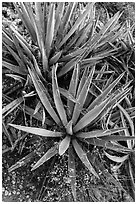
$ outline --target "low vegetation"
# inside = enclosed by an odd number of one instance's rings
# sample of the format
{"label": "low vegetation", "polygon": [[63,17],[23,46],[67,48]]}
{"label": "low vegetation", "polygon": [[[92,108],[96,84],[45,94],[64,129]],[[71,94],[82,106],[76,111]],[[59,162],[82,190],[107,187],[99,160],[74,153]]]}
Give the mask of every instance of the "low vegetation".
{"label": "low vegetation", "polygon": [[[59,3],[38,2],[34,3],[13,3],[16,20],[12,22],[10,18],[3,18],[3,31],[2,35],[3,51],[3,57],[2,61],[3,69],[3,75],[13,82],[13,85],[3,91],[3,143],[9,144],[3,150],[3,155],[18,151],[22,158],[17,158],[15,163],[12,163],[8,169],[9,174],[18,169],[26,167],[30,164],[31,167],[30,172],[36,172],[40,174],[42,168],[43,174],[47,164],[49,167],[47,173],[56,169],[64,169],[63,178],[67,178],[67,182],[71,198],[64,201],[88,201],[92,201],[96,202],[103,201],[134,201],[134,168],[135,164],[134,157],[134,140],[135,84],[134,74],[135,69],[134,48],[135,44],[134,39],[134,24],[130,20],[120,21],[122,15],[119,11],[111,16],[107,10],[107,5],[102,4],[106,15],[105,20],[102,20],[96,9],[96,3],[83,3],[73,2],[67,3],[61,2]],[[48,186],[47,174],[42,176],[42,183],[37,197],[37,201],[49,201],[46,195],[46,186]],[[80,176],[82,170],[83,176],[88,176],[88,185],[84,179],[82,187],[83,191],[79,192]],[[129,198],[122,198],[124,194],[129,195]],[[121,180],[120,175],[124,175],[126,179]],[[51,201],[59,201],[59,197],[57,200],[53,198]],[[60,166],[62,161],[64,161],[64,165]],[[64,185],[61,190],[65,191]],[[113,193],[109,191],[113,188]],[[78,196],[82,194],[83,198]]]}

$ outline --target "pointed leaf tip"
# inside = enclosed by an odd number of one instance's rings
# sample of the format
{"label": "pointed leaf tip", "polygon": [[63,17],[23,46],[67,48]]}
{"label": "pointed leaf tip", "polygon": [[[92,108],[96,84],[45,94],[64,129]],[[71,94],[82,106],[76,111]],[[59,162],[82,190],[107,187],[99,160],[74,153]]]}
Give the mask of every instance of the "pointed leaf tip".
{"label": "pointed leaf tip", "polygon": [[32,171],[36,169],[48,160],[52,157],[57,154],[58,150],[58,144],[54,146],[49,149],[38,161],[33,167],[31,170]]}

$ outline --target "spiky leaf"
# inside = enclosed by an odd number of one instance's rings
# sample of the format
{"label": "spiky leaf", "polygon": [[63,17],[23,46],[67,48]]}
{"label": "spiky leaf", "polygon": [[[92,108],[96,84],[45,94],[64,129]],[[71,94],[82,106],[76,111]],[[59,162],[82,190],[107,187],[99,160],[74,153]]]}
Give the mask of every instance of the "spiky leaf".
{"label": "spiky leaf", "polygon": [[77,123],[74,127],[74,132],[76,132],[87,126],[89,124],[94,121],[107,105],[109,103],[110,99],[108,98],[99,105],[95,107],[95,108],[91,110],[82,117]]}
{"label": "spiky leaf", "polygon": [[72,143],[74,148],[77,154],[80,159],[89,170],[90,172],[98,178],[99,178],[99,177],[95,170],[89,161],[87,156],[85,152],[83,151],[81,147],[74,138],[72,141]]}
{"label": "spiky leaf", "polygon": [[14,72],[22,75],[26,75],[26,72],[23,71],[19,68],[21,67],[10,63],[3,60],[2,62],[2,66],[7,68]]}
{"label": "spiky leaf", "polygon": [[66,99],[74,103],[77,103],[78,101],[70,92],[63,88],[59,87],[60,94],[61,94],[66,98],[68,98]]}
{"label": "spiky leaf", "polygon": [[48,17],[47,26],[46,41],[47,53],[47,55],[48,57],[51,49],[51,45],[53,40],[54,34],[55,19],[55,4],[51,3],[53,4],[50,4],[50,7]]}
{"label": "spiky leaf", "polygon": [[124,73],[122,74],[112,83],[102,92],[102,94],[97,97],[90,105],[87,109],[87,110],[91,110],[92,109],[97,105],[103,100],[104,100],[107,95],[113,90],[111,89],[115,89],[114,88],[118,83],[124,75]]}
{"label": "spiky leaf", "polygon": [[130,152],[131,150],[117,143],[118,144],[116,144],[112,142],[111,141],[111,137],[113,141],[113,137],[111,135],[108,139],[108,140],[105,141],[103,136],[103,139],[99,138],[100,139],[96,138],[93,138],[87,139],[84,141],[95,146],[99,146],[104,148],[113,150],[119,152]]}
{"label": "spiky leaf", "polygon": [[67,38],[71,38],[70,37],[76,30],[81,23],[85,18],[89,12],[93,3],[90,4],[89,3],[85,9],[84,13],[80,15],[78,19],[77,19],[75,23],[71,29],[67,34],[66,36],[65,34],[65,36],[61,42],[59,46],[59,48],[69,39]]}
{"label": "spiky leaf", "polygon": [[[76,96],[76,92],[78,81],[79,66],[78,64],[76,65],[75,65],[71,79],[69,87],[69,91],[71,95],[75,97]],[[74,106],[74,102],[73,101],[68,99],[67,102],[68,112],[71,116]]]}
{"label": "spiky leaf", "polygon": [[50,148],[38,161],[33,167],[31,170],[32,171],[36,169],[48,160],[52,157],[58,153],[58,145],[54,145],[56,146]]}
{"label": "spiky leaf", "polygon": [[78,137],[86,139],[87,138],[101,137],[113,134],[121,131],[125,130],[125,128],[118,128],[114,129],[102,130],[97,130],[89,132],[81,132],[76,135]]}
{"label": "spiky leaf", "polygon": [[89,75],[83,86],[79,95],[78,96],[78,103],[76,103],[74,109],[72,118],[73,124],[74,126],[75,124],[76,123],[79,116],[82,110],[87,96],[89,89],[93,76],[95,69],[95,67],[93,67],[92,70],[91,70]]}
{"label": "spiky leaf", "polygon": [[31,76],[33,82],[36,89],[37,93],[38,94],[41,101],[43,105],[53,119],[57,124],[60,124],[60,120],[53,108],[49,100],[47,94],[48,96],[47,91],[42,82],[38,76],[33,70],[32,72],[29,68],[29,72]]}
{"label": "spiky leaf", "polygon": [[60,137],[64,134],[61,132],[56,132],[40,128],[32,127],[20,126],[22,125],[8,124],[11,126],[19,130],[20,130],[33,134],[42,136],[47,137]]}
{"label": "spiky leaf", "polygon": [[62,122],[64,126],[66,126],[68,122],[67,123],[67,118],[65,110],[60,96],[60,93],[58,85],[56,73],[57,67],[58,65],[54,66],[53,65],[52,74],[52,84],[53,94],[54,100],[56,107],[57,110]]}
{"label": "spiky leaf", "polygon": [[35,152],[34,151],[30,153],[26,156],[21,159],[9,168],[8,171],[9,173],[19,168],[20,167],[24,166],[25,165],[29,162],[30,162],[31,159],[35,156]]}
{"label": "spiky leaf", "polygon": [[2,109],[2,115],[3,113],[4,117],[10,113],[22,103],[24,99],[22,98],[24,97],[20,97],[16,99],[7,105],[3,107],[5,108]]}

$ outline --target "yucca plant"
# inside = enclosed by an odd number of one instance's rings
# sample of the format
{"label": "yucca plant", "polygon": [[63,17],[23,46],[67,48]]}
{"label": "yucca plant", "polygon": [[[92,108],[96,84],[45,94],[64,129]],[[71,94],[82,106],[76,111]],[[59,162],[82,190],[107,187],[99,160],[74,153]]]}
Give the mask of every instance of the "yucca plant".
{"label": "yucca plant", "polygon": [[[102,147],[105,149],[109,149],[114,151],[128,154],[133,151],[129,148],[120,144],[119,141],[130,141],[134,139],[134,135],[130,136],[126,134],[127,127],[123,126],[114,125],[113,124],[113,128],[108,128],[112,126],[106,126],[112,123],[110,117],[107,123],[106,122],[103,128],[101,124],[107,113],[119,104],[127,95],[130,91],[129,83],[125,85],[121,89],[111,92],[116,87],[117,83],[121,80],[124,74],[121,75],[115,80],[98,95],[95,99],[88,104],[86,100],[90,100],[91,96],[88,95],[92,93],[91,89],[93,80],[95,72],[95,66],[85,67],[83,74],[80,79],[79,64],[76,64],[70,81],[69,89],[67,90],[63,89],[58,86],[57,74],[58,63],[52,68],[52,91],[53,93],[52,98],[35,70],[28,68],[31,78],[35,88],[40,100],[46,111],[46,115],[49,114],[51,119],[50,120],[55,122],[55,126],[48,129],[32,127],[28,127],[20,125],[11,124],[9,125],[13,127],[31,134],[38,135],[44,137],[58,138],[56,145],[47,150],[47,151],[38,161],[33,167],[32,170],[36,169],[52,157],[58,154],[62,155],[68,150],[68,169],[73,196],[76,202],[76,182],[75,161],[74,152],[76,152],[77,156],[93,175],[99,179],[99,175],[95,169],[95,163],[94,166],[86,153],[86,144],[91,146],[91,150],[90,154],[92,158],[92,148],[95,146]],[[31,155],[29,155],[19,161],[14,165],[10,167],[9,172],[25,164],[25,160]],[[62,93],[65,93],[66,101],[61,97]],[[46,121],[46,116],[44,116],[44,120]]]}
{"label": "yucca plant", "polygon": [[[94,3],[88,3],[86,7],[79,3],[74,2],[68,3],[60,2],[62,3],[37,3],[14,3],[15,9],[25,28],[24,33],[23,33],[12,23],[7,21],[3,22],[3,32],[2,36],[3,48],[3,56],[2,65],[12,71],[12,72],[6,75],[13,78],[21,84],[21,90],[26,88],[30,83],[28,72],[28,67],[34,67],[40,78],[46,83],[50,83],[51,77],[52,67],[54,63],[58,63],[59,66],[57,76],[59,77],[65,75],[70,70],[74,68],[75,63],[79,61],[81,65],[81,70],[86,64],[86,66],[108,59],[110,64],[115,65],[114,70],[119,73],[122,69],[115,69],[116,66],[120,66],[116,57],[123,49],[123,45],[121,45],[123,39],[130,39],[132,35],[133,26],[127,29],[119,24],[118,21],[121,15],[119,12],[111,18],[108,17],[107,22],[105,25],[101,23],[100,17],[96,18],[95,14],[96,12]],[[17,99],[13,100],[15,109],[20,104]],[[64,85],[65,81],[69,82],[69,76],[67,80],[62,80]],[[19,101],[23,100],[23,98],[19,98]],[[12,107],[14,111],[11,103],[8,107]],[[129,41],[133,42],[133,38]],[[123,65],[123,61],[119,63]],[[109,60],[109,55],[111,60]],[[125,68],[127,72],[129,71]]]}
{"label": "yucca plant", "polygon": [[25,34],[20,32],[14,25],[8,22],[3,22],[3,49],[4,53],[3,62],[3,66],[11,70],[16,73],[25,77],[28,73],[27,65],[31,63],[37,71],[37,74],[42,77],[50,78],[53,64],[58,63],[59,66],[57,76],[61,77],[73,68],[76,63],[80,61],[83,66],[96,63],[111,55],[116,55],[121,49],[121,47],[114,46],[117,39],[121,40],[122,36],[127,32],[118,22],[121,15],[118,11],[112,18],[108,18],[108,21],[105,25],[101,22],[99,17],[95,19],[95,8],[94,3],[87,3],[86,7],[79,3],[74,2],[68,3],[63,2],[57,3],[48,3],[46,2],[42,3],[38,2],[31,5],[31,3],[14,3],[15,8],[30,37],[29,38],[25,37]]}
{"label": "yucca plant", "polygon": [[[59,3],[49,3],[45,2],[43,3],[37,2],[39,3],[14,3],[15,9],[25,28],[23,33],[13,23],[4,21],[3,26],[2,40],[3,44],[3,56],[2,65],[12,71],[12,72],[6,75],[13,78],[21,84],[21,90],[23,90],[30,86],[30,82],[28,68],[34,68],[40,78],[45,84],[50,84],[52,68],[55,63],[58,63],[58,71],[57,76],[60,77],[72,70],[77,62],[80,62],[82,70],[86,66],[105,60],[110,56],[111,60],[117,60],[114,56],[119,54],[123,48],[119,43],[124,36],[128,35],[130,29],[126,29],[118,23],[118,21],[121,15],[119,12],[110,19],[108,15],[107,24],[102,24],[100,18],[95,16],[96,12],[94,3],[87,3],[86,7],[79,3],[74,2],[68,3],[63,2]],[[20,98],[13,100],[14,108],[10,103],[8,106],[10,112],[21,105],[23,104],[18,101],[24,101],[20,93]],[[69,83],[69,76],[63,80],[62,86],[64,86],[65,82]],[[12,107],[10,111],[10,107]]]}
{"label": "yucca plant", "polygon": [[[28,94],[24,93],[17,98],[13,99],[3,95],[9,103],[3,109],[3,130],[9,139],[12,151],[23,137],[19,138],[16,141],[12,139],[8,131],[8,127],[4,121],[9,114],[18,107],[25,113],[33,117],[42,122],[42,128],[31,127],[19,125],[10,124],[10,126],[28,133],[41,136],[44,138],[55,139],[55,145],[47,150],[37,163],[33,166],[32,170],[35,170],[45,162],[56,155],[68,154],[68,169],[73,196],[76,201],[76,165],[75,154],[97,179],[100,179],[100,172],[114,184],[121,189],[119,182],[113,178],[111,174],[105,171],[103,164],[96,158],[96,162],[93,161],[94,156],[93,147],[97,147],[104,150],[104,154],[110,159],[123,162],[128,160],[134,147],[129,145],[134,138],[134,129],[132,119],[128,120],[132,131],[130,135],[122,117],[126,117],[128,113],[132,115],[134,110],[125,106],[125,100],[129,105],[132,87],[129,87],[132,79],[128,69],[124,68],[125,73],[121,74],[123,71],[123,66],[121,71],[120,66],[116,66],[112,62],[123,63],[121,55],[123,50],[127,50],[129,45],[133,44],[133,38],[131,38],[133,27],[128,29],[118,23],[121,14],[118,12],[111,18],[108,17],[106,25],[102,23],[100,17],[95,18],[95,3],[87,3],[86,7],[79,3],[74,2],[68,3],[61,2],[59,3],[35,2],[37,3],[15,3],[14,6],[25,28],[23,34],[15,25],[8,22],[3,22],[3,66],[13,71],[7,75],[21,82],[25,88],[29,88]],[[9,172],[28,163],[35,155],[39,149],[31,152],[9,168]],[[33,108],[28,107],[25,103],[28,98],[31,102],[31,96],[34,100]],[[122,123],[117,123],[118,117],[121,118]],[[125,140],[127,143],[120,143]],[[125,45],[125,41],[130,43]],[[90,151],[86,151],[88,146]],[[120,157],[121,152],[124,156]],[[114,79],[119,75],[118,79]],[[119,55],[121,58],[119,62]],[[129,168],[131,169],[130,163]]]}

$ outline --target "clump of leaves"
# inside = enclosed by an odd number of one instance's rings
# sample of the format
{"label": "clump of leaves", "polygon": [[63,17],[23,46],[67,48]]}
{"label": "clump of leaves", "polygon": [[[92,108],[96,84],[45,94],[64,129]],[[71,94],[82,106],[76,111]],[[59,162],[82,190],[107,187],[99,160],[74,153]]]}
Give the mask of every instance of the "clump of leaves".
{"label": "clump of leaves", "polygon": [[[3,28],[2,38],[3,48],[3,58],[2,62],[3,68],[7,68],[12,72],[6,76],[13,78],[21,84],[19,99],[14,99],[12,103],[8,104],[8,107],[4,107],[4,118],[5,116],[5,109],[8,109],[6,115],[22,104],[23,98],[21,94],[24,89],[27,93],[31,91],[25,87],[31,87],[31,80],[30,80],[28,68],[34,68],[41,80],[46,84],[50,84],[51,82],[52,68],[55,63],[58,63],[58,68],[57,77],[60,77],[67,73],[74,68],[75,64],[79,62],[81,64],[80,68],[82,69],[86,66],[108,60],[109,64],[113,65],[114,71],[120,74],[124,71],[115,67],[120,67],[121,64],[124,64],[123,61],[118,62],[117,58],[123,49],[122,40],[131,39],[130,41],[133,42],[132,33],[132,27],[127,28],[118,23],[121,14],[118,12],[111,18],[108,16],[106,24],[101,23],[100,17],[96,18],[96,8],[94,3],[81,4],[76,2],[66,3],[62,2],[58,3],[49,3],[45,2],[43,3],[37,2],[39,3],[14,3],[15,9],[25,28],[23,33],[14,23],[3,21]],[[63,80],[63,88],[65,81],[69,83],[69,76]],[[129,72],[128,68],[124,65],[126,72]],[[29,109],[29,114],[33,111]],[[66,94],[63,91],[62,94]],[[13,103],[14,107],[12,107]]]}
{"label": "clump of leaves", "polygon": [[[42,3],[38,2],[31,5],[31,3],[15,3],[15,8],[25,28],[24,34],[13,24],[6,22],[3,23],[3,66],[16,73],[7,75],[21,82],[27,87],[32,87],[34,85],[36,92],[31,92],[11,101],[8,105],[3,108],[3,116],[4,118],[10,113],[18,107],[21,108],[23,103],[28,98],[37,94],[38,102],[34,110],[24,104],[23,107],[24,111],[42,122],[42,128],[30,127],[12,124],[10,125],[20,130],[45,137],[55,139],[56,145],[49,149],[33,167],[33,171],[56,154],[62,155],[68,151],[68,170],[71,182],[71,186],[74,199],[76,200],[76,183],[75,162],[74,151],[83,163],[96,178],[99,179],[99,173],[97,166],[99,166],[104,176],[110,178],[110,174],[106,174],[104,166],[99,162],[94,162],[91,158],[94,152],[92,151],[94,146],[104,149],[107,157],[111,159],[124,162],[129,158],[129,154],[133,151],[134,145],[131,149],[130,141],[134,139],[134,133],[132,120],[127,117],[130,125],[131,135],[127,134],[127,128],[121,115],[122,123],[118,124],[117,119],[117,114],[124,114],[125,107],[123,101],[130,103],[128,96],[131,92],[130,81],[133,77],[128,63],[123,66],[123,60],[121,56],[121,51],[126,50],[129,46],[135,44],[132,35],[132,27],[128,29],[118,23],[120,16],[119,12],[115,14],[112,18],[108,17],[106,24],[102,24],[99,17],[95,20],[95,10],[94,3],[89,3],[86,5],[73,2],[67,4],[62,2],[58,3]],[[34,151],[9,168],[9,172],[27,163],[35,155]],[[15,145],[11,138],[6,125],[3,123],[4,131],[14,149]],[[69,83],[69,89],[64,83],[67,78],[62,78],[63,83],[59,86],[59,78],[69,72],[67,80]],[[95,65],[100,62],[109,61],[100,69],[95,69]],[[116,158],[115,152],[123,152],[125,156]],[[124,85],[119,89],[117,85],[121,80]],[[110,78],[101,78],[106,74],[112,74]],[[114,72],[120,76],[114,80],[113,75]],[[109,64],[113,67],[113,71],[108,71]],[[87,153],[87,146],[90,147],[90,154]],[[112,156],[108,150],[115,151]],[[123,75],[123,67],[127,74]],[[126,145],[120,141],[128,141]],[[119,65],[119,64],[122,64],[122,72]],[[111,178],[116,185],[119,184]],[[123,78],[127,81],[123,83]],[[93,79],[96,73],[97,77]],[[125,110],[130,113],[129,109]],[[38,110],[42,109],[42,113]],[[16,143],[20,141],[20,137]]]}
{"label": "clump of leaves", "polygon": [[37,2],[39,3],[34,3],[32,8],[31,3],[15,3],[14,6],[28,34],[23,33],[13,24],[6,22],[3,23],[3,66],[24,77],[28,74],[28,65],[35,66],[37,73],[41,78],[43,76],[47,78],[51,76],[52,66],[57,62],[59,67],[57,75],[60,77],[69,72],[73,68],[76,63],[80,61],[83,66],[93,64],[101,61],[109,56],[114,56],[121,51],[121,46],[117,47],[116,43],[117,39],[120,41],[126,33],[126,29],[118,23],[118,21],[121,15],[118,11],[112,18],[108,18],[106,24],[102,24],[99,17],[95,19],[95,7],[94,3],[88,3],[86,7],[79,3],[75,2],[71,2],[67,4],[63,2],[57,3],[49,3],[45,2],[43,3]]}
{"label": "clump of leaves", "polygon": [[[52,98],[48,91],[44,84],[33,67],[33,69],[28,68],[31,78],[39,98],[47,113],[50,115],[51,121],[53,120],[56,124],[53,129],[48,129],[32,127],[28,127],[19,125],[11,124],[9,125],[18,129],[35,135],[39,135],[43,137],[55,138],[59,138],[58,142],[45,153],[37,162],[33,167],[32,170],[36,169],[49,159],[57,154],[62,155],[68,150],[68,169],[73,196],[76,202],[76,181],[75,162],[74,151],[82,162],[95,177],[99,180],[99,175],[96,171],[94,166],[88,156],[86,152],[87,148],[86,147],[87,144],[92,147],[97,146],[112,150],[118,152],[122,152],[128,154],[132,151],[127,145],[127,147],[119,143],[119,141],[129,141],[134,140],[134,134],[130,136],[124,131],[128,129],[124,126],[113,125],[113,128],[109,128],[108,124],[111,124],[110,116],[102,129],[101,122],[103,117],[104,119],[106,114],[107,113],[120,103],[127,95],[130,91],[129,83],[125,85],[120,89],[113,92],[112,91],[123,76],[124,74],[121,75],[107,87],[94,100],[89,103],[87,103],[92,97],[88,95],[90,90],[91,90],[93,78],[95,71],[95,66],[85,67],[82,77],[80,79],[80,72],[79,63],[75,66],[70,82],[69,89],[67,90],[59,87],[58,82],[57,76],[57,72],[58,64],[55,65],[57,66],[53,66],[52,73],[52,91],[53,93]],[[26,157],[19,161],[8,170],[11,171],[25,164]],[[65,96],[67,100],[63,100],[61,95]],[[46,121],[46,117],[44,114],[44,121]],[[91,157],[92,155],[92,148],[91,150]]]}

